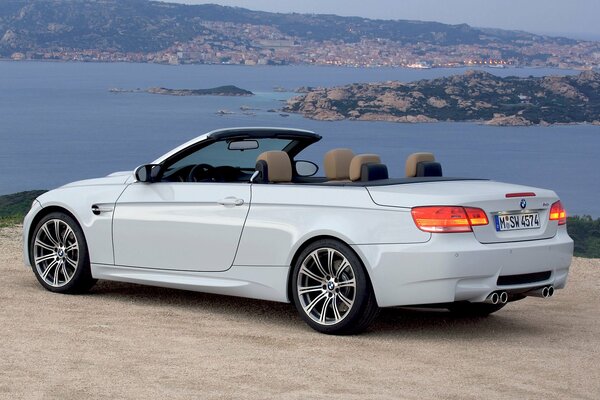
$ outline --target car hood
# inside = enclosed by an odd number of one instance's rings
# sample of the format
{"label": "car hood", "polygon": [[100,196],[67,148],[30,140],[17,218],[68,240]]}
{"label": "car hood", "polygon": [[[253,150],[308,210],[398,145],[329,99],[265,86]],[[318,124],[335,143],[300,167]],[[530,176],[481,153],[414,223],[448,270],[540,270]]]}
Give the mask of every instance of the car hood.
{"label": "car hood", "polygon": [[118,184],[125,184],[132,175],[133,171],[118,171],[120,172],[115,172],[105,177],[89,179],[72,182],[60,187],[63,188],[85,186],[113,185]]}

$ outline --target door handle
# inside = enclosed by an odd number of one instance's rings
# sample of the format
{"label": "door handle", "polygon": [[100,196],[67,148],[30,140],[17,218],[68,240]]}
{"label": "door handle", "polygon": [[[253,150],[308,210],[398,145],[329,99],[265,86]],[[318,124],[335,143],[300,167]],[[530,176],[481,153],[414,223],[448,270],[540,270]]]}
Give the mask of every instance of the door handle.
{"label": "door handle", "polygon": [[219,205],[230,206],[240,206],[244,204],[244,200],[234,197],[227,197],[218,201]]}

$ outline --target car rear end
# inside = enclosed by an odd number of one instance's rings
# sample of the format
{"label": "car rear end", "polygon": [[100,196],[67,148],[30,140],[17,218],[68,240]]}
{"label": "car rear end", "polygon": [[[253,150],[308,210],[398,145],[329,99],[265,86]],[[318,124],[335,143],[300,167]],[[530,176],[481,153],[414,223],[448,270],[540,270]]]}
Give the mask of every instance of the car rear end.
{"label": "car rear end", "polygon": [[573,250],[573,243],[566,231],[566,213],[556,194],[548,190],[481,180],[412,183],[366,187],[373,201],[379,207],[410,213],[416,227],[429,234],[428,240],[420,243],[400,244],[355,245],[355,250],[366,260],[379,306],[384,306],[450,303],[464,301],[475,303],[486,302],[496,304],[520,299],[526,296],[548,297],[565,286]]}

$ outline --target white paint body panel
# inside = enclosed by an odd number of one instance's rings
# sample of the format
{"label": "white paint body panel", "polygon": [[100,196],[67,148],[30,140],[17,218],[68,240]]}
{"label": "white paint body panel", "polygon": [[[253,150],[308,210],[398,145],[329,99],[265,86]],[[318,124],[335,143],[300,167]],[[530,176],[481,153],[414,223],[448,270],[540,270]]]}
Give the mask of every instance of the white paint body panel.
{"label": "white paint body panel", "polygon": [[[250,204],[250,185],[245,183],[176,183],[160,182],[155,184],[135,183],[128,186],[116,205],[113,224],[115,263],[122,266],[189,271],[223,271],[229,269],[233,262]],[[236,198],[244,202],[240,205],[221,205],[219,201]]]}

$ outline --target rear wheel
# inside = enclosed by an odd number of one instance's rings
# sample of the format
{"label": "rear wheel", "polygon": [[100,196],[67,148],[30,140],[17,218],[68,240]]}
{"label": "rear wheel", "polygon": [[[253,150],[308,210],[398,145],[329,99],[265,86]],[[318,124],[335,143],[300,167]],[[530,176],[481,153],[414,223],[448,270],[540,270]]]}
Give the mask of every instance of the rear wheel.
{"label": "rear wheel", "polygon": [[68,215],[58,212],[53,212],[42,218],[35,228],[30,245],[30,257],[34,274],[42,286],[51,292],[66,293],[81,293],[87,291],[95,284],[96,280],[92,278],[86,241],[82,230],[76,221]]}
{"label": "rear wheel", "polygon": [[485,317],[502,309],[506,304],[496,304],[478,303],[462,302],[457,302],[447,307],[453,313],[460,316]]}
{"label": "rear wheel", "polygon": [[292,278],[294,302],[300,314],[307,324],[317,331],[328,334],[351,334],[365,330],[377,315],[378,307],[372,289],[365,270],[360,260],[346,244],[327,239],[318,241],[308,246],[300,255],[295,265]]}

